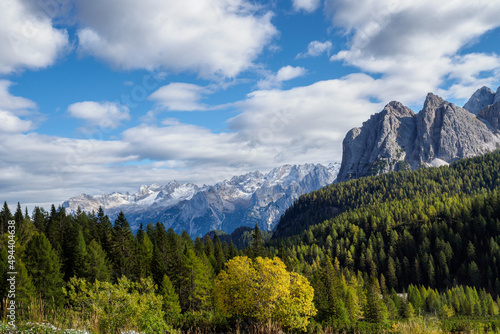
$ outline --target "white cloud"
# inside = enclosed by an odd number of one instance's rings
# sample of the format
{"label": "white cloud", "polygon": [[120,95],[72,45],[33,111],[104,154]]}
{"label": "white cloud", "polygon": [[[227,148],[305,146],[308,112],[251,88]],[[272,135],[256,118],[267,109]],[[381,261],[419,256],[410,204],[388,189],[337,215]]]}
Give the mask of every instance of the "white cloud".
{"label": "white cloud", "polygon": [[231,128],[256,147],[265,147],[272,152],[273,156],[271,163],[275,165],[286,162],[303,163],[308,161],[325,163],[341,160],[341,143],[346,131],[355,126],[359,126],[371,114],[381,110],[384,104],[371,102],[377,91],[383,84],[364,74],[354,74],[341,79],[318,82],[308,86],[294,88],[287,90],[262,90],[250,94],[247,99],[236,104],[241,113],[229,121]]}
{"label": "white cloud", "polygon": [[25,120],[20,117],[32,116],[32,115],[37,113],[36,111],[37,105],[32,101],[28,99],[10,94],[9,89],[13,83],[6,80],[0,80],[0,132],[13,133],[26,132],[32,130],[35,126],[34,122],[30,120]]}
{"label": "white cloud", "polygon": [[195,72],[204,77],[216,76],[233,77],[242,71],[248,69],[259,54],[277,33],[276,28],[270,22],[273,13],[267,12],[245,0],[201,0],[167,1],[145,0],[146,1],[124,0],[119,2],[112,0],[88,0],[77,3],[81,27],[78,33],[79,47],[81,51],[106,60],[114,66],[125,69],[145,68],[150,70],[159,68],[167,70]]}
{"label": "white cloud", "polygon": [[300,11],[302,10],[309,13],[313,12],[317,9],[318,9],[321,4],[321,0],[292,0],[293,4],[293,7],[295,11]]}
{"label": "white cloud", "polygon": [[22,120],[11,112],[2,110],[0,110],[0,132],[13,133],[22,132],[26,132],[33,129],[33,123],[28,120]]}
{"label": "white cloud", "polygon": [[288,65],[278,70],[277,74],[269,74],[266,78],[259,81],[257,85],[259,89],[267,89],[271,88],[280,87],[283,82],[288,81],[306,74],[305,68],[301,67],[295,67]]}
{"label": "white cloud", "polygon": [[199,102],[204,95],[210,93],[209,89],[192,84],[184,83],[171,83],[162,87],[161,87],[149,96],[148,99],[155,101],[163,108],[165,108],[170,111],[198,111],[207,110],[208,106]]}
{"label": "white cloud", "polygon": [[[499,26],[500,2],[492,1],[467,1],[437,2],[429,0],[415,2],[386,0],[376,1],[365,0],[357,3],[346,0],[327,0],[325,9],[335,26],[342,28],[350,39],[350,47],[332,56],[332,61],[343,61],[364,71],[382,74],[387,81],[400,86],[401,95],[413,95],[413,101],[419,101],[429,91],[436,91],[450,76],[457,81],[458,86],[480,86],[483,81],[499,81],[497,56],[477,54],[473,57],[488,58],[488,62],[480,66],[473,66],[470,57],[458,55],[468,43],[491,29]],[[485,80],[484,76],[479,76],[480,72],[489,73],[490,77]],[[465,94],[457,89],[456,93],[461,97]]]}
{"label": "white cloud", "polygon": [[28,1],[16,0],[0,1],[0,46],[0,73],[7,74],[25,68],[33,69],[44,68],[53,64],[60,52],[68,47],[68,35],[66,30],[58,29],[54,28],[50,17],[41,6],[33,5]]}
{"label": "white cloud", "polygon": [[20,112],[36,108],[36,104],[32,101],[28,99],[22,97],[14,96],[9,93],[9,89],[13,83],[9,81],[5,80],[0,80],[0,109],[3,109],[13,111],[20,111]]}
{"label": "white cloud", "polygon": [[85,120],[90,124],[105,128],[116,128],[121,125],[121,121],[126,121],[130,119],[129,108],[126,106],[116,103],[107,101],[102,102],[86,101],[71,104],[68,108],[68,111],[73,117]]}
{"label": "white cloud", "polygon": [[328,55],[332,47],[332,43],[329,41],[321,42],[317,41],[313,41],[308,44],[308,46],[307,51],[304,53],[300,53],[295,57],[298,58],[316,57],[326,52],[327,52]]}

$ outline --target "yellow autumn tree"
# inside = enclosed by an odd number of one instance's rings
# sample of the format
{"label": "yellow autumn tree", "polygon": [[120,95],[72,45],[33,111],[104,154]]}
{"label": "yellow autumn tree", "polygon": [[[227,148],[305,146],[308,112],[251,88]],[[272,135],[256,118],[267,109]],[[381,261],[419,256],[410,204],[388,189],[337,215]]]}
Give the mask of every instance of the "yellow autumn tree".
{"label": "yellow autumn tree", "polygon": [[227,268],[218,275],[216,282],[216,298],[219,306],[228,316],[243,319],[249,318],[258,323],[265,323],[269,321],[275,321],[290,328],[305,329],[311,316],[317,314],[313,303],[314,291],[306,278],[299,274],[287,271],[284,263],[278,258],[271,259],[258,257],[253,261],[247,257],[235,257],[226,264]]}

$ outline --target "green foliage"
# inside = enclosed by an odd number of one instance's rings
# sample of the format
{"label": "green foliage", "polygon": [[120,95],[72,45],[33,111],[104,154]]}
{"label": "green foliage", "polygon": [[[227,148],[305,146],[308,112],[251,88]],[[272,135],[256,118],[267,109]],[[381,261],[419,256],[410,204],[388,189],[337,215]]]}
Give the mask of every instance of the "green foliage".
{"label": "green foliage", "polygon": [[181,309],[179,301],[179,297],[175,291],[171,282],[167,275],[164,276],[162,283],[159,290],[159,294],[163,297],[163,308],[162,308],[165,313],[165,319],[171,324],[175,324],[181,313]]}
{"label": "green foliage", "polygon": [[429,196],[441,194],[447,194],[451,196],[460,194],[473,195],[500,188],[500,171],[497,167],[500,163],[500,150],[496,152],[470,159],[464,159],[447,166],[436,168],[421,168],[412,172],[397,172],[389,173],[378,176],[366,177],[346,182],[334,184],[308,194],[303,195],[285,212],[272,238],[281,238],[301,233],[310,226],[325,221],[350,210],[395,200],[417,200],[423,196]]}
{"label": "green foliage", "polygon": [[211,306],[211,298],[213,287],[213,273],[212,268],[205,257],[201,259],[197,257],[192,249],[189,248],[183,262],[182,271],[175,276],[179,278],[181,300],[182,300],[181,306],[184,311],[197,311],[209,309]]}
{"label": "green foliage", "polygon": [[84,316],[98,321],[98,327],[101,332],[110,333],[127,330],[137,330],[146,331],[151,333],[170,330],[165,322],[162,307],[162,297],[155,294],[153,283],[151,279],[142,279],[137,282],[133,282],[124,277],[120,278],[116,284],[112,284],[108,282],[101,282],[97,280],[92,284],[84,279],[73,277],[68,283],[65,293],[74,310]]}
{"label": "green foliage", "polygon": [[[173,331],[172,326],[178,326],[187,332],[237,332],[241,329],[257,332],[264,330],[279,332],[283,327],[290,331],[371,333],[380,332],[418,333],[456,331],[497,332],[500,300],[500,153],[461,161],[450,166],[389,174],[330,186],[300,198],[285,215],[278,229],[276,240],[267,241],[270,234],[256,228],[241,227],[231,234],[214,233],[192,241],[186,231],[179,236],[170,228],[167,232],[161,223],[149,224],[134,236],[123,212],[116,217],[114,227],[101,208],[97,214],[79,211],[69,216],[62,207],[52,207],[49,213],[40,208],[33,210],[33,220],[23,214],[18,204],[14,217],[21,219],[16,240],[18,281],[17,300],[29,307],[19,310],[28,316],[24,319],[44,319],[49,314],[62,317],[68,316],[93,331],[140,330],[146,332]],[[8,253],[4,242],[0,242],[0,276],[5,276]],[[0,220],[12,217],[7,205],[0,211]],[[5,280],[1,279],[0,292],[5,295]],[[63,279],[67,282],[66,295],[62,295]],[[301,232],[288,238],[283,235]],[[278,256],[272,260],[261,256]]]}
{"label": "green foliage", "polygon": [[219,274],[216,281],[216,296],[219,307],[229,316],[241,319],[249,318],[262,324],[272,321],[277,321],[290,328],[298,328],[305,329],[311,316],[315,314],[316,310],[312,302],[314,291],[305,277],[296,273],[288,272],[283,262],[278,258],[270,259],[258,257],[253,261],[247,257],[235,257],[227,263],[227,269]]}
{"label": "green foliage", "polygon": [[91,283],[97,280],[102,281],[109,281],[111,278],[111,265],[109,262],[106,254],[99,243],[95,240],[92,240],[89,245],[87,249],[87,253],[85,261],[88,266],[86,271],[85,276]]}
{"label": "green foliage", "polygon": [[47,238],[43,233],[36,233],[31,239],[26,248],[24,259],[25,265],[36,291],[36,294],[41,296],[48,304],[54,301],[56,305],[62,304],[62,298],[63,276],[61,272],[61,265],[58,257]]}

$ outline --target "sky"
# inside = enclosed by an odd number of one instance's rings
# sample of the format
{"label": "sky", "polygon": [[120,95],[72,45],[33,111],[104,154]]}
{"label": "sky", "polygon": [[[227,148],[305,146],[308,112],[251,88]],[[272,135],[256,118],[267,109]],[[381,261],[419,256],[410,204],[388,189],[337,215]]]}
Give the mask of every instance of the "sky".
{"label": "sky", "polygon": [[25,206],[58,204],[75,195],[136,191],[140,185],[172,181],[212,184],[234,176],[257,170],[265,172],[284,164],[320,163],[325,165],[341,161],[343,136],[393,100],[400,101],[418,113],[428,92],[433,92],[461,107],[479,87],[487,86],[495,90],[500,84],[500,1],[370,0],[160,0],[0,0],[0,200]]}

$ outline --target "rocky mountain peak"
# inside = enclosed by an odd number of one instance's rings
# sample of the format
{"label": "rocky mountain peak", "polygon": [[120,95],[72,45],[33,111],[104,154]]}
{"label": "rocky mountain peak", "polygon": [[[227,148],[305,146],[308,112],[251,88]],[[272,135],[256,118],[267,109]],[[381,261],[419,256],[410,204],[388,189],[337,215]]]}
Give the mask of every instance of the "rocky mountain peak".
{"label": "rocky mountain peak", "polygon": [[[391,171],[415,169],[423,165],[429,165],[434,166],[464,158],[483,154],[496,148],[500,141],[500,137],[494,129],[499,130],[500,104],[487,107],[478,115],[479,119],[470,112],[451,103],[432,93],[428,93],[422,109],[417,115],[399,102],[391,102],[379,113],[371,116],[369,120],[363,123],[362,128],[353,128],[346,136],[343,142],[343,156],[341,168],[337,180],[342,181],[369,175],[377,175]],[[487,89],[482,89],[480,93],[475,92],[476,98],[482,101],[481,94],[489,93]]]}
{"label": "rocky mountain peak", "polygon": [[432,93],[428,93],[425,101],[424,104],[422,111],[431,111],[435,110],[439,108],[444,104],[449,103],[440,97]]}
{"label": "rocky mountain peak", "polygon": [[[485,107],[489,105],[493,104],[496,97],[495,93],[488,87],[484,86],[477,90],[463,107],[465,109],[476,115]],[[500,100],[500,95],[498,91],[497,92],[498,97]]]}
{"label": "rocky mountain peak", "polygon": [[191,183],[184,184],[172,181],[164,185],[141,186],[136,194],[128,195],[119,193],[105,194],[92,196],[83,194],[69,199],[62,205],[70,211],[75,212],[78,207],[87,212],[96,211],[101,207],[113,220],[120,210],[125,213],[132,228],[137,228],[141,222],[145,225],[150,222],[163,222],[167,229],[171,227],[180,234],[184,229],[192,236],[202,236],[211,230],[219,229],[229,233],[239,226],[254,226],[256,222],[261,229],[269,230],[275,227],[279,218],[290,205],[302,194],[316,190],[335,181],[340,165],[338,163],[326,167],[319,164],[285,165],[276,168],[265,174],[255,171],[210,185],[206,185],[201,188]]}
{"label": "rocky mountain peak", "polygon": [[385,106],[381,114],[392,115],[399,118],[406,117],[413,117],[415,114],[412,110],[406,107],[401,103],[397,101],[391,101],[390,103]]}
{"label": "rocky mountain peak", "polygon": [[477,116],[479,118],[486,122],[490,127],[494,129],[495,132],[500,132],[500,99],[498,102],[492,105],[486,107],[481,110]]}

